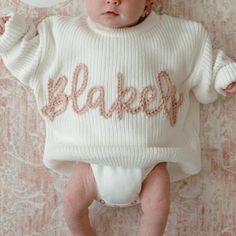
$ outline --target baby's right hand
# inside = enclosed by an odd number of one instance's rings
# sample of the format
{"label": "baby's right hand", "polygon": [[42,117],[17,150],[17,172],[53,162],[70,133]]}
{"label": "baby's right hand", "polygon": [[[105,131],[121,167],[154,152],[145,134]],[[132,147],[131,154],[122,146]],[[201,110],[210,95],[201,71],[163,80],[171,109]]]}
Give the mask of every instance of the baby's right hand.
{"label": "baby's right hand", "polygon": [[224,90],[226,94],[226,95],[231,97],[235,95],[236,95],[236,82],[233,82],[227,86],[225,90],[224,88]]}
{"label": "baby's right hand", "polygon": [[1,17],[0,20],[0,35],[2,35],[4,33],[5,29],[5,23],[9,20],[10,16],[3,16],[5,17]]}

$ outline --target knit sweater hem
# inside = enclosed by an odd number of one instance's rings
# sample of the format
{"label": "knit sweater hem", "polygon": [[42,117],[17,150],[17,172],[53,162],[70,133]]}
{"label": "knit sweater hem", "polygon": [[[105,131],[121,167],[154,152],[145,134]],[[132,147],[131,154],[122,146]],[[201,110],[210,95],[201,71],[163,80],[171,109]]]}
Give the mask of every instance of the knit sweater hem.
{"label": "knit sweater hem", "polygon": [[[81,162],[90,163],[108,166],[128,168],[134,167],[147,168],[151,166],[154,166],[161,162],[168,162],[169,168],[172,169],[170,178],[172,182],[177,181],[191,175],[198,173],[201,169],[201,165],[199,155],[200,151],[188,147],[184,148],[178,147],[153,147],[131,146],[77,146],[67,145],[53,148],[45,147],[44,164],[49,168],[60,174],[63,174],[69,176],[76,163]],[[173,171],[174,169],[179,171]]]}

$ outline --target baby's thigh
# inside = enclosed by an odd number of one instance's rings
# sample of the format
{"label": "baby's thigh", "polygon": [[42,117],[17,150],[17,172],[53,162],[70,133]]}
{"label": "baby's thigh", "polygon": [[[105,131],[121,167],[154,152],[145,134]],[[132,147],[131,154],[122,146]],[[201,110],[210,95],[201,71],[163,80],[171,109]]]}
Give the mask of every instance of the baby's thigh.
{"label": "baby's thigh", "polygon": [[140,194],[140,198],[143,211],[149,211],[149,212],[158,210],[161,207],[168,209],[170,202],[170,180],[167,168],[166,167],[166,163],[161,163],[156,166],[153,169],[148,175],[145,179],[142,184],[142,188]]}
{"label": "baby's thigh", "polygon": [[70,201],[70,203],[74,205],[74,207],[89,206],[93,201],[96,197],[96,185],[92,170],[90,166],[90,164],[79,162],[75,167],[73,172],[68,182],[64,192],[64,196],[63,198]]}

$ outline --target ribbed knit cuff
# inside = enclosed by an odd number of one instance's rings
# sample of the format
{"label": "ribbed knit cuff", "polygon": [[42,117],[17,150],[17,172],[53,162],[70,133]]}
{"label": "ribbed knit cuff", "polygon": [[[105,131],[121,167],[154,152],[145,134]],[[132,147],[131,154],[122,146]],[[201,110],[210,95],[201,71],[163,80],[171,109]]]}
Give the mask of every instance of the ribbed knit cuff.
{"label": "ribbed knit cuff", "polygon": [[11,17],[10,18],[6,23],[5,26],[5,30],[3,34],[3,35],[0,36],[0,54],[3,54],[13,47],[22,37],[26,32],[28,27],[28,25],[24,16],[18,15],[14,12],[10,12],[10,13],[6,15]]}
{"label": "ribbed knit cuff", "polygon": [[226,96],[226,94],[223,89],[224,89],[231,83],[236,81],[236,63],[231,63],[221,68],[217,74],[216,78],[215,87],[216,91],[224,96]]}

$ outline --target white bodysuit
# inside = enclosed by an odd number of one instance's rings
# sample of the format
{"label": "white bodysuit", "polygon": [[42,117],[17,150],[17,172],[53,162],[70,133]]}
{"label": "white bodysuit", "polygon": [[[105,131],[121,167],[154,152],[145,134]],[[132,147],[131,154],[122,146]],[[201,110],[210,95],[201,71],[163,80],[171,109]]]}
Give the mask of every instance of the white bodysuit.
{"label": "white bodysuit", "polygon": [[50,16],[43,20],[36,28],[32,21],[10,11],[10,17],[5,26],[5,32],[0,38],[0,54],[6,66],[16,78],[33,89],[39,111],[45,122],[46,130],[46,139],[43,158],[45,166],[61,174],[70,175],[76,162],[90,163],[97,183],[98,199],[110,205],[129,205],[137,202],[142,182],[155,165],[161,162],[166,162],[171,182],[182,179],[199,172],[201,168],[199,133],[199,103],[210,103],[217,99],[217,93],[224,94],[223,89],[236,79],[236,63],[226,56],[221,50],[213,51],[210,38],[203,26],[199,23],[165,15],[158,15],[153,12],[142,22],[136,26],[119,29],[106,28],[94,22],[87,16],[72,17],[68,16]]}

